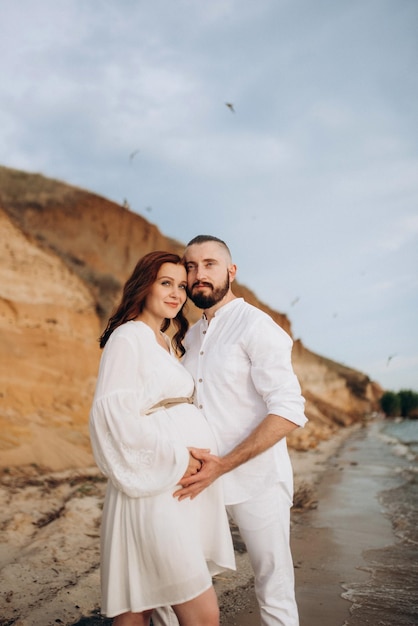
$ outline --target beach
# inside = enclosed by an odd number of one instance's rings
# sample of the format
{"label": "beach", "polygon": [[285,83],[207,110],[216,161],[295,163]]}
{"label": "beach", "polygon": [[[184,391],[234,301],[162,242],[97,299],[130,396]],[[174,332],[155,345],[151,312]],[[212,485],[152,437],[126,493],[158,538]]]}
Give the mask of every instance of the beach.
{"label": "beach", "polygon": [[[300,626],[411,626],[418,623],[418,481],[417,477],[418,421],[408,430],[408,422],[374,420],[366,425],[342,429],[333,437],[307,452],[291,452],[295,476],[295,507],[292,512],[291,532]],[[111,623],[100,616],[99,573],[99,533],[105,481],[97,469],[44,473],[38,467],[23,467],[2,472],[0,486],[0,522],[2,530],[0,544],[0,626],[92,626]],[[222,616],[222,626],[259,626],[259,618],[254,595],[252,574],[245,549],[233,525],[238,572],[218,575],[215,580]]]}
{"label": "beach", "polygon": [[[418,420],[375,421],[365,427],[355,428],[338,444],[336,449],[325,461],[326,471],[312,472],[311,481],[313,499],[312,506],[292,513],[292,547],[295,569],[296,591],[301,626],[415,626],[418,622]],[[246,595],[248,606],[224,623],[233,626],[256,626],[260,624],[253,592],[249,587]],[[308,463],[298,454],[293,459],[298,484],[310,470],[312,457]],[[326,447],[309,454],[318,456],[316,469],[325,467],[323,455],[331,450]]]}

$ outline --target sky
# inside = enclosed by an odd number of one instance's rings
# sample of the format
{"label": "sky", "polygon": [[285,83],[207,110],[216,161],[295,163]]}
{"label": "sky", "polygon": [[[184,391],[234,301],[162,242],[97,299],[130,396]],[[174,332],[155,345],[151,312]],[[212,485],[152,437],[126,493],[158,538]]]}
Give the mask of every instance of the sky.
{"label": "sky", "polygon": [[211,234],[227,241],[238,269],[237,279],[273,309],[288,314],[294,336],[312,351],[367,374],[389,391],[418,388],[418,0],[147,0],[0,0],[0,164],[67,182],[128,206],[157,226],[164,235],[185,243],[198,234]]}

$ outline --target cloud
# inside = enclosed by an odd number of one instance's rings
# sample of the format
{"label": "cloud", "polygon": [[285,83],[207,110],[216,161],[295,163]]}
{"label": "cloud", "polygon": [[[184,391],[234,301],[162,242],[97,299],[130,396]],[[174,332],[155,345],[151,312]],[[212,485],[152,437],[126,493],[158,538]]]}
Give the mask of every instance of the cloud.
{"label": "cloud", "polygon": [[[209,232],[227,239],[239,264],[239,279],[274,308],[286,310],[297,295],[301,300],[289,311],[296,330],[311,349],[325,355],[379,375],[373,356],[395,352],[392,343],[416,345],[417,321],[404,312],[417,307],[412,292],[416,289],[418,180],[415,103],[418,96],[416,23],[418,6],[415,0],[404,0],[399,6],[388,2],[313,3],[308,0],[286,1],[216,0],[204,3],[191,0],[142,2],[105,0],[99,8],[92,0],[5,1],[0,33],[5,52],[1,56],[0,162],[8,165],[58,178],[122,202],[126,197],[132,209],[145,213],[146,206],[153,206],[152,218],[164,233],[183,242],[199,232]],[[235,103],[235,116],[224,106],[227,101]],[[140,150],[132,162],[128,159],[133,150]]]}
{"label": "cloud", "polygon": [[324,127],[333,131],[344,129],[352,128],[354,120],[354,117],[347,104],[342,102],[329,100],[327,101],[320,101],[314,103],[309,114],[312,120],[316,120]]}
{"label": "cloud", "polygon": [[418,238],[418,214],[405,214],[407,215],[394,216],[390,222],[391,223],[386,223],[386,231],[378,240],[379,247],[388,252],[395,252],[401,250],[411,242]]}

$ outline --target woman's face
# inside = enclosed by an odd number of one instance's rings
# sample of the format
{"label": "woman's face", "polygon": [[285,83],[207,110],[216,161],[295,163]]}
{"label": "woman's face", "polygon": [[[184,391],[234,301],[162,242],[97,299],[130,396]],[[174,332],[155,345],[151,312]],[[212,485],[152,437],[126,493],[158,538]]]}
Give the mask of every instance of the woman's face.
{"label": "woman's face", "polygon": [[187,284],[187,275],[184,266],[171,263],[164,263],[160,268],[157,277],[150,290],[146,298],[144,310],[155,317],[163,319],[167,318],[171,319],[175,317],[184,304],[187,298],[186,292]]}

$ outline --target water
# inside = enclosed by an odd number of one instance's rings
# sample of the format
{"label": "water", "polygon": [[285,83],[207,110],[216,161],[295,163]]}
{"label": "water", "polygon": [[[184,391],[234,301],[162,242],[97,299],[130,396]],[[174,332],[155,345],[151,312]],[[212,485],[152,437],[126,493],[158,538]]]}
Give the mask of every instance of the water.
{"label": "water", "polygon": [[390,438],[394,444],[400,443],[398,444],[405,446],[404,450],[400,449],[400,454],[402,457],[402,454],[411,460],[417,460],[418,456],[418,420],[396,419],[395,420],[383,423],[382,434],[383,437],[387,436],[390,442]]}
{"label": "water", "polygon": [[356,428],[329,462],[329,467],[318,486],[318,508],[293,516],[292,539],[296,581],[296,593],[299,609],[301,626],[418,626],[418,421],[384,420],[376,419],[362,428]]}
{"label": "water", "polygon": [[409,626],[418,625],[418,420],[395,420],[378,423],[372,427],[371,434],[375,439],[377,458],[369,460],[375,472],[383,468],[384,479],[377,497],[382,509],[382,513],[392,524],[393,542],[386,546],[365,550],[362,555],[365,563],[359,568],[368,574],[367,579],[359,582],[355,580],[345,582],[343,596],[352,603],[349,619],[345,622],[345,626]]}

